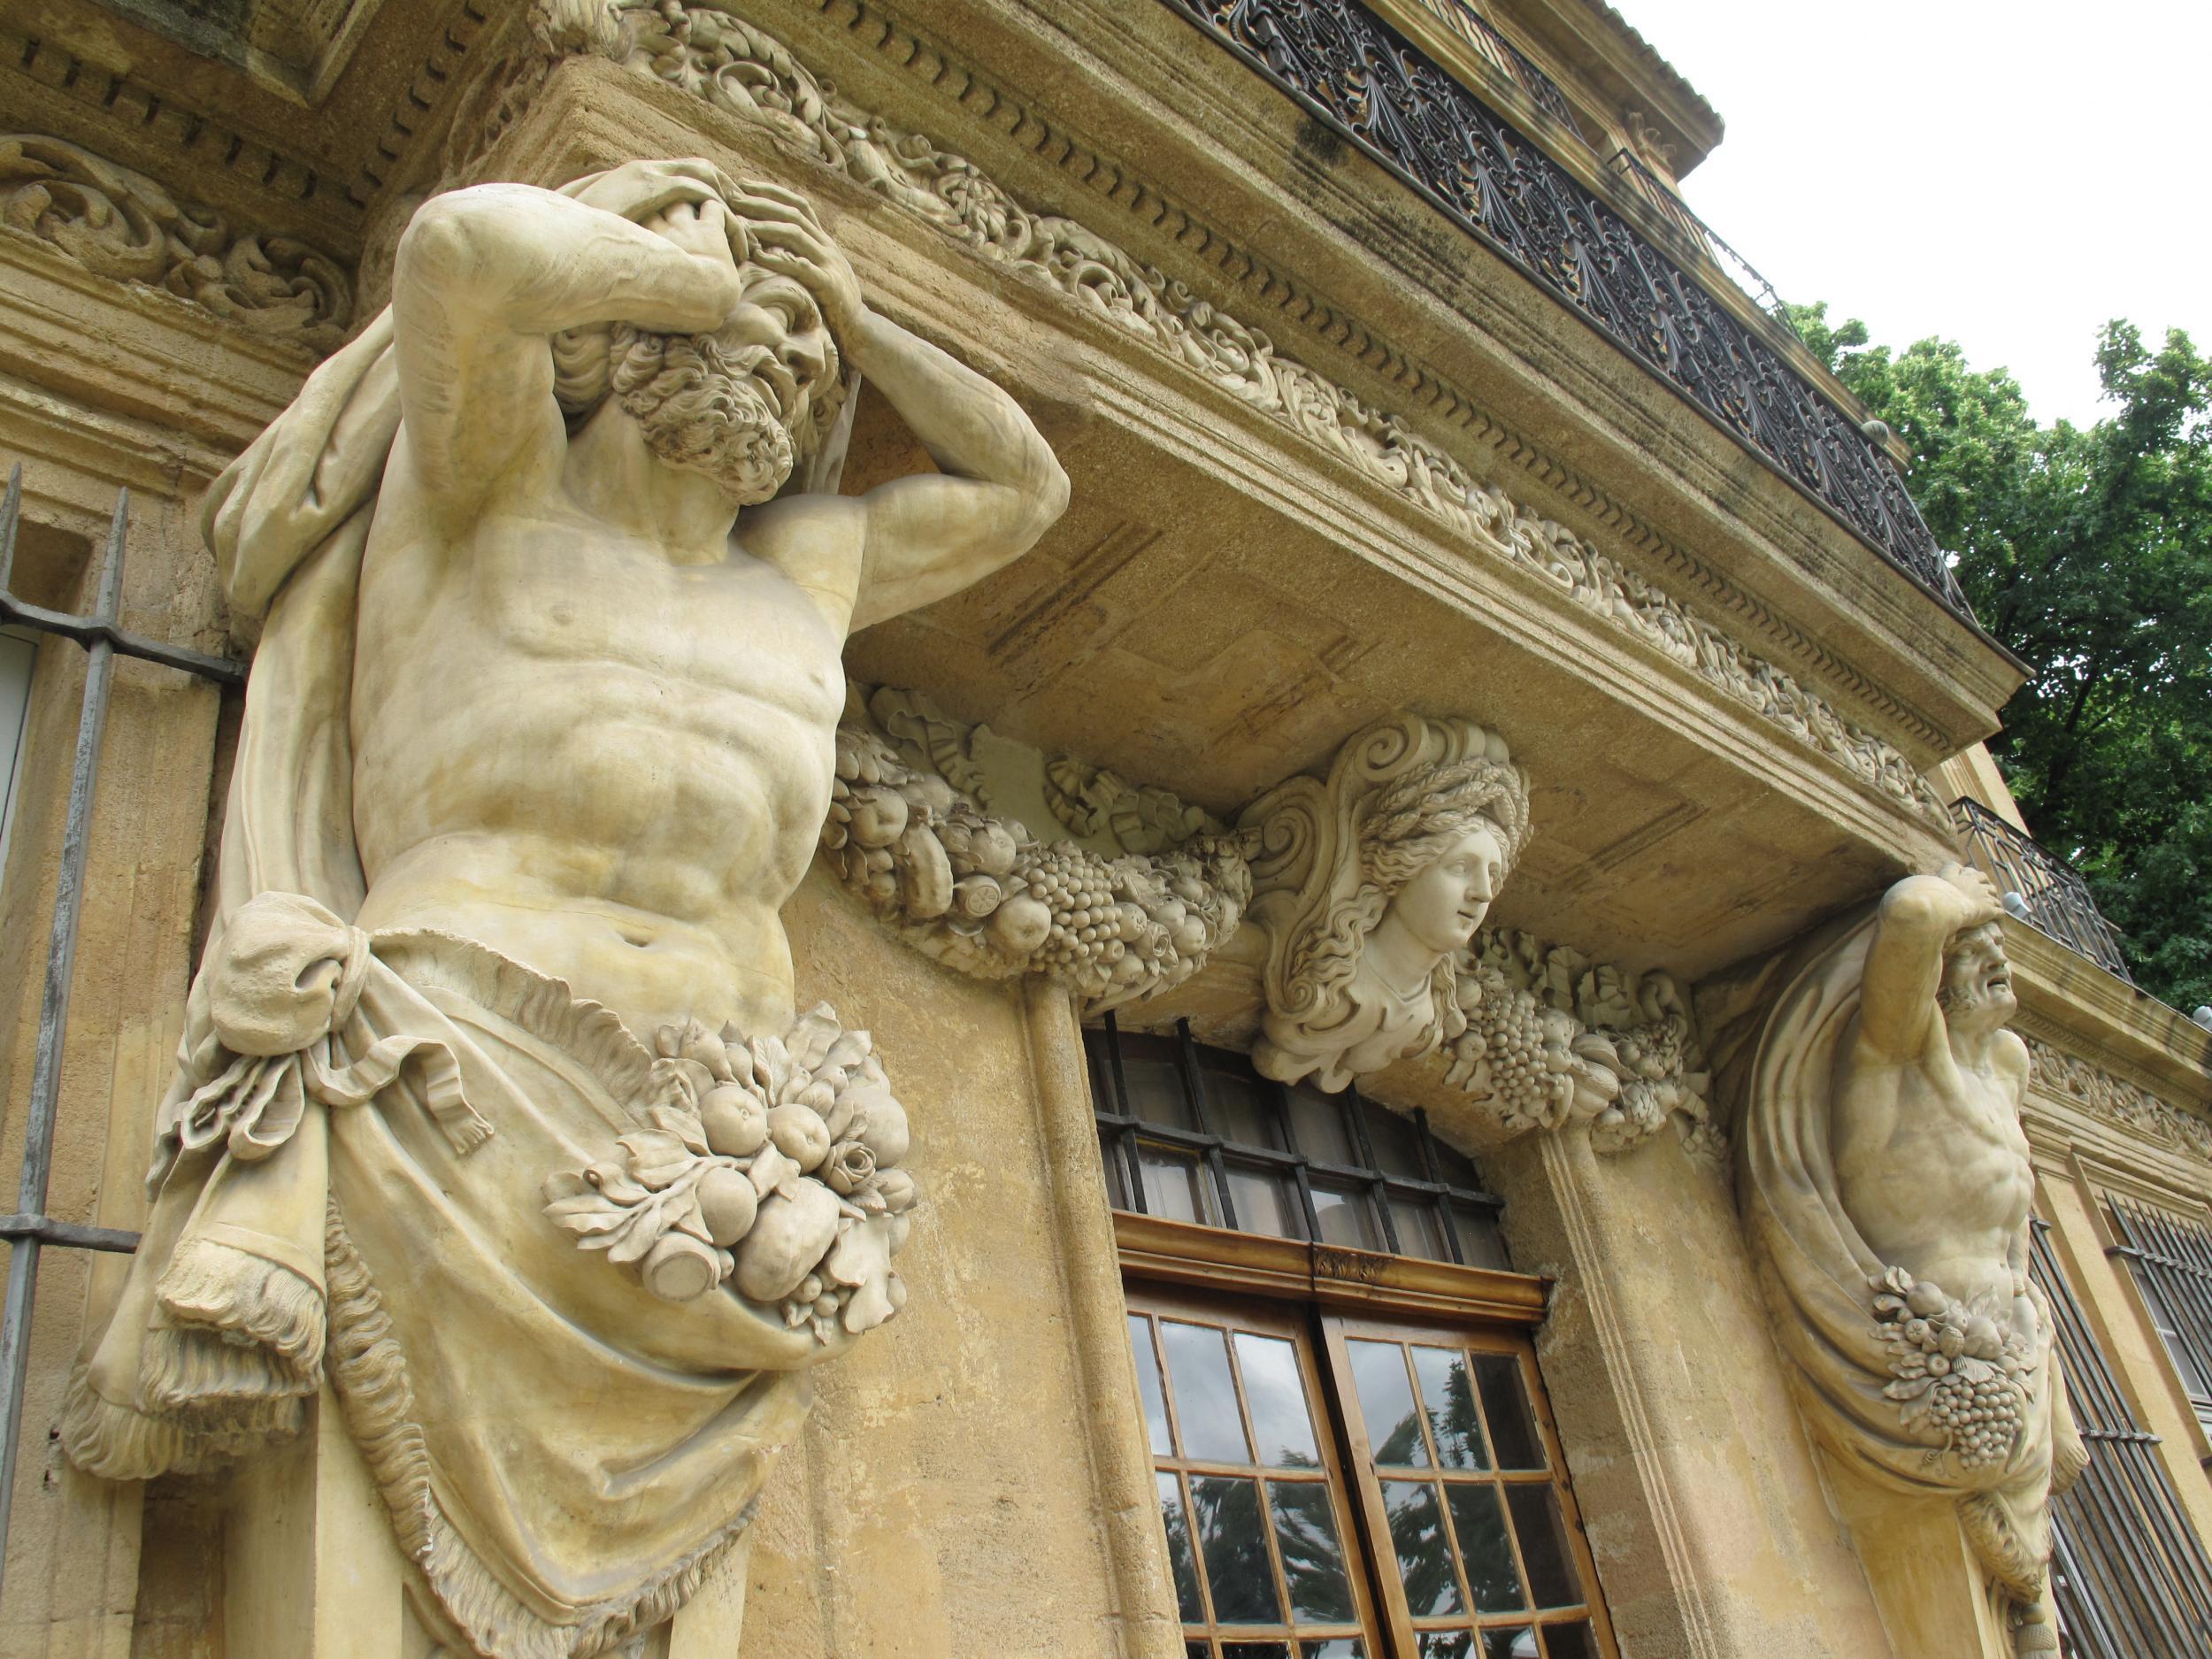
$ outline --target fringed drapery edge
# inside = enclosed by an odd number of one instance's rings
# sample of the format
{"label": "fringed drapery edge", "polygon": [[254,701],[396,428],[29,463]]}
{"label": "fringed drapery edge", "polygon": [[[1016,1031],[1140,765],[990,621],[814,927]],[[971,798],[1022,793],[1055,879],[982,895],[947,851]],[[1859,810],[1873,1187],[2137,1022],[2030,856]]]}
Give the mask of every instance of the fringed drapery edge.
{"label": "fringed drapery edge", "polygon": [[148,1333],[140,1392],[150,1405],[164,1410],[199,1411],[211,1397],[234,1399],[250,1406],[264,1397],[311,1395],[320,1386],[327,1317],[322,1291],[294,1269],[218,1240],[188,1237],[179,1244],[158,1282],[156,1295],[167,1323]]}
{"label": "fringed drapery edge", "polygon": [[347,1233],[334,1199],[327,1208],[326,1254],[330,1331],[329,1374],[353,1436],[390,1510],[403,1551],[418,1565],[448,1617],[481,1652],[496,1659],[588,1659],[671,1617],[694,1595],[703,1578],[749,1525],[756,1506],[750,1502],[726,1528],[634,1592],[579,1609],[572,1622],[549,1622],[514,1594],[459,1537],[438,1506],[431,1486],[428,1452],[419,1426],[407,1364],[373,1279]]}
{"label": "fringed drapery edge", "polygon": [[297,1433],[303,1420],[303,1401],[296,1397],[277,1397],[211,1421],[151,1413],[104,1398],[92,1383],[87,1365],[76,1366],[67,1386],[58,1430],[63,1449],[73,1465],[87,1474],[111,1480],[138,1480],[169,1473],[196,1474],[217,1468],[248,1452]]}

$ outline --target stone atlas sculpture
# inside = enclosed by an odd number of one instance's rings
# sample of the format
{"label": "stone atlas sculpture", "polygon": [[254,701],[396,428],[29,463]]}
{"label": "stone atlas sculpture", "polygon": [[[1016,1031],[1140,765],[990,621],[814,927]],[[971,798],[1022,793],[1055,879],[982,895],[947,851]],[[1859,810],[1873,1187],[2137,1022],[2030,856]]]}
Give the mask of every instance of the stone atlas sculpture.
{"label": "stone atlas sculpture", "polygon": [[1871,915],[1816,950],[1786,979],[1753,1049],[1737,1159],[1740,1203],[1781,1347],[1793,1365],[1801,1406],[1817,1440],[1848,1475],[1907,1502],[1952,1502],[2022,1655],[2058,1652],[2049,1607],[2050,1495],[2077,1478],[2087,1457],[2067,1407],[2050,1308],[2029,1276],[2032,1164],[2017,1116],[2030,1064],[2024,1044],[2004,1025],[2015,1010],[1994,890],[1976,872],[1955,868],[1897,882]]}
{"label": "stone atlas sculpture", "polygon": [[[327,1375],[418,1576],[410,1594],[436,1642],[501,1659],[585,1659],[670,1617],[742,1529],[775,1451],[796,1432],[807,1369],[895,1310],[902,1292],[888,1267],[914,1200],[905,1118],[868,1042],[823,1007],[795,1020],[793,969],[777,912],[806,871],[830,800],[847,632],[959,589],[1025,552],[1065,506],[1065,478],[1027,418],[987,380],[868,309],[853,273],[800,196],[681,161],[633,163],[554,191],[487,184],[433,199],[400,244],[391,308],[312,375],[296,403],[217,482],[204,521],[232,607],[263,622],[222,843],[219,917],[191,995],[179,1073],[159,1114],[152,1215],[121,1303],[73,1383],[62,1439],[81,1467],[118,1479],[207,1467],[290,1430]],[[826,485],[855,381],[864,374],[930,450],[940,470],[848,499]]]}

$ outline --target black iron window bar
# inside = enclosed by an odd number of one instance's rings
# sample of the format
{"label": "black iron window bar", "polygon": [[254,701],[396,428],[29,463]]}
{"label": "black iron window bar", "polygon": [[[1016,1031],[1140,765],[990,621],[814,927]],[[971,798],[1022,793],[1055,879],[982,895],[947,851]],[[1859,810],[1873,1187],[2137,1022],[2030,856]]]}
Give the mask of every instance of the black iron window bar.
{"label": "black iron window bar", "polygon": [[2052,1306],[2057,1327],[2057,1350],[2077,1424],[2092,1453],[2089,1465],[2078,1482],[2054,1502],[2054,1589],[2062,1623],[2062,1640],[2070,1659],[2174,1659],[2212,1653],[2212,1560],[2190,1525],[2158,1450],[2161,1440],[2139,1424],[2039,1219],[2033,1225],[2032,1270]]}
{"label": "black iron window bar", "polygon": [[[1496,1219],[1503,1200],[1479,1187],[1473,1165],[1436,1140],[1423,1110],[1401,1118],[1417,1146],[1421,1176],[1387,1170],[1375,1150],[1371,1115],[1382,1110],[1352,1092],[1320,1097],[1339,1110],[1356,1163],[1331,1160],[1303,1146],[1284,1087],[1255,1071],[1244,1056],[1196,1045],[1187,1021],[1179,1021],[1173,1038],[1124,1035],[1111,1013],[1084,1034],[1092,1068],[1096,1122],[1115,1202],[1138,1214],[1148,1214],[1141,1154],[1148,1144],[1198,1161],[1220,1225],[1232,1230],[1266,1233],[1239,1214],[1230,1171],[1250,1171],[1286,1183],[1295,1198],[1292,1236],[1328,1243],[1315,1190],[1359,1196],[1382,1248],[1392,1254],[1430,1256],[1434,1251],[1401,1229],[1399,1216],[1431,1217],[1447,1261],[1501,1269],[1508,1264]],[[1194,1127],[1183,1127],[1147,1110],[1129,1081],[1129,1050],[1134,1043],[1171,1047],[1179,1103]],[[1233,1074],[1257,1094],[1277,1141],[1274,1146],[1225,1135],[1207,1085],[1207,1074]]]}
{"label": "black iron window bar", "polygon": [[1877,441],[1802,375],[1779,350],[1523,132],[1356,0],[1165,0],[1168,4],[1562,300],[1574,312],[1667,382],[1964,621],[1973,623],[1972,611],[1944,555]]}
{"label": "black iron window bar", "polygon": [[138,1233],[58,1219],[46,1213],[69,1000],[85,888],[91,818],[116,657],[128,657],[179,670],[228,688],[244,686],[244,664],[134,634],[119,626],[129,492],[119,490],[103,554],[93,579],[94,607],[87,616],[55,611],[19,600],[11,588],[21,511],[22,468],[17,465],[0,499],[0,620],[82,646],[87,660],[47,954],[32,1079],[22,1114],[23,1142],[17,1211],[0,1217],[0,1238],[11,1244],[4,1309],[0,1309],[0,1574],[4,1572],[21,1428],[21,1414],[40,1255],[44,1246],[130,1253],[139,1242]]}
{"label": "black iron window bar", "polygon": [[2175,1215],[2115,1198],[2108,1206],[2118,1242],[2108,1252],[2126,1260],[2199,1421],[2212,1432],[2212,1231]]}
{"label": "black iron window bar", "polygon": [[1971,860],[1993,879],[2008,911],[2123,979],[2132,982],[2116,931],[2101,916],[2084,879],[2075,870],[1978,800],[1963,795],[1952,803],[1953,818]]}

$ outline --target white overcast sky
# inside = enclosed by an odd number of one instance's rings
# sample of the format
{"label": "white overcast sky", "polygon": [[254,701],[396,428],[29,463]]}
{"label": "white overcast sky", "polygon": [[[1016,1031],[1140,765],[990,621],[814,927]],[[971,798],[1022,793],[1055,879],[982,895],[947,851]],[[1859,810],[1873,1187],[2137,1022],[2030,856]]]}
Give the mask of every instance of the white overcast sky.
{"label": "white overcast sky", "polygon": [[2096,329],[2114,316],[2135,321],[2154,344],[2170,326],[2185,328],[2200,350],[2212,345],[2212,8],[2205,0],[2102,0],[2094,5],[1979,0],[1613,0],[1620,11],[1723,116],[1725,140],[1683,183],[1688,203],[1792,302],[1828,301],[1832,318],[1863,317],[1877,342],[1900,347],[1932,334],[1960,341],[1973,366],[2009,368],[2039,419],[2093,420],[2103,411],[2093,357]]}

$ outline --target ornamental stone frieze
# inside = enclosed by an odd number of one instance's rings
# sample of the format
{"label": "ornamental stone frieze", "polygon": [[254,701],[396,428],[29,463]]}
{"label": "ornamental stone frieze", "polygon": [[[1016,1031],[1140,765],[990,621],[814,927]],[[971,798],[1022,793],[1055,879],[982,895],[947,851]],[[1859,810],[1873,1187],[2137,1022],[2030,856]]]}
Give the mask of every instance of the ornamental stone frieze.
{"label": "ornamental stone frieze", "polygon": [[2170,1149],[2212,1163],[2212,1125],[2200,1117],[2180,1110],[2142,1087],[2031,1035],[2026,1039],[2036,1085],[2048,1093]]}
{"label": "ornamental stone frieze", "polygon": [[[220,853],[218,910],[155,1138],[150,1217],[118,1306],[70,1382],[59,1440],[81,1470],[118,1480],[214,1467],[295,1432],[326,1381],[387,1509],[411,1604],[437,1651],[505,1659],[585,1659],[634,1646],[680,1613],[744,1534],[768,1471],[804,1418],[808,1372],[898,1312],[905,1292],[892,1265],[920,1194],[905,1165],[915,1135],[875,1044],[824,1005],[801,1014],[781,918],[836,791],[841,649],[852,624],[955,592],[1025,553],[1065,507],[1065,476],[1025,412],[984,378],[876,313],[804,196],[696,161],[641,161],[549,190],[498,183],[445,194],[418,212],[400,246],[391,306],[312,374],[291,407],[215,483],[202,525],[234,613],[261,621]],[[53,150],[20,150],[44,170],[12,198],[36,222],[150,250],[175,228],[108,173]],[[941,461],[894,492],[838,493],[844,418],[861,375]],[[735,1651],[736,1613],[726,1608],[694,1650]],[[101,185],[59,189],[65,163]]]}
{"label": "ornamental stone frieze", "polygon": [[1517,932],[1480,926],[1529,834],[1526,780],[1498,737],[1471,723],[1401,715],[1347,739],[1325,778],[1293,778],[1248,807],[1233,832],[1165,789],[1140,785],[1071,756],[1045,756],[951,717],[916,692],[854,687],[839,734],[838,778],[821,843],[826,864],[883,923],[923,953],[974,978],[1039,974],[1068,986],[1090,1015],[1142,1002],[1190,980],[1243,931],[1263,962],[1255,1062],[1266,1074],[1334,1091],[1407,1059],[1429,1061],[1446,1087],[1431,1114],[1446,1132],[1472,1141],[1582,1124],[1601,1151],[1625,1151],[1675,1121],[1694,1150],[1719,1144],[1708,1121],[1706,1071],[1683,989],[1663,972],[1631,972]]}
{"label": "ornamental stone frieze", "polygon": [[351,280],[336,262],[296,239],[239,229],[220,214],[173,196],[156,180],[57,138],[34,134],[0,135],[0,224],[52,245],[98,275],[160,288],[260,334],[293,341],[320,354],[342,342],[354,310]]}
{"label": "ornamental stone frieze", "polygon": [[[2027,1046],[2006,1025],[2016,1011],[1996,893],[1978,873],[1955,867],[1897,882],[1870,915],[1823,931],[1766,981],[1775,988],[1738,1071],[1743,1099],[1736,1138],[1739,1202],[1780,1348],[1791,1363],[1801,1409],[1846,1491],[1862,1553],[1878,1552],[1931,1505],[1949,1505],[2020,1655],[2059,1651],[2049,1583],[2052,1494],[2078,1479],[2088,1458],[2067,1404],[2050,1302],[2028,1274],[2034,1170],[2019,1117],[2031,1065]],[[1936,1651],[1947,1593],[1869,1555],[1870,1578],[1900,1651]]]}
{"label": "ornamental stone frieze", "polygon": [[[1482,553],[1539,580],[1631,641],[1720,692],[1949,838],[1945,803],[1894,745],[1847,719],[1827,697],[1563,526],[1529,511],[1389,413],[1281,352],[1268,334],[1232,317],[1082,222],[1032,211],[968,160],[837,93],[774,35],[724,10],[673,0],[613,0],[617,37],[576,21],[576,4],[541,8],[532,50],[493,75],[503,87],[529,85],[542,55],[603,55],[773,134],[968,248],[1087,308],[1446,526]],[[464,153],[480,141],[457,127],[448,143]],[[1729,603],[1756,611],[1748,597],[1729,589]]]}

